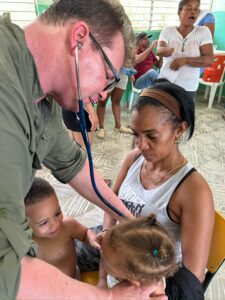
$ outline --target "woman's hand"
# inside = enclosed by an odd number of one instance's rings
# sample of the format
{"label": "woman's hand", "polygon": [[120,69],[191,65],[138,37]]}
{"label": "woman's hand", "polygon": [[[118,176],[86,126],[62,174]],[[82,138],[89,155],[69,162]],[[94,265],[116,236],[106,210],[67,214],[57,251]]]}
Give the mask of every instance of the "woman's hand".
{"label": "woman's hand", "polygon": [[185,57],[181,57],[176,59],[171,63],[170,68],[171,69],[175,71],[177,71],[181,66],[182,68],[182,66],[187,64],[186,59]]}

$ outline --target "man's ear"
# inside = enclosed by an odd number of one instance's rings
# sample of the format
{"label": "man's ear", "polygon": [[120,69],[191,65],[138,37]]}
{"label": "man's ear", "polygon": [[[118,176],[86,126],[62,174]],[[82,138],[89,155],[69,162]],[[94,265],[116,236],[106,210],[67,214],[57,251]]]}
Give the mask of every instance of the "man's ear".
{"label": "man's ear", "polygon": [[82,21],[78,21],[71,24],[71,26],[69,36],[69,43],[71,51],[71,54],[74,55],[74,51],[77,46],[79,50],[80,50],[85,43],[89,38],[89,33],[90,33],[88,25],[84,22]]}
{"label": "man's ear", "polygon": [[129,282],[133,285],[137,287],[140,287],[141,285],[141,283],[137,280],[129,280]]}

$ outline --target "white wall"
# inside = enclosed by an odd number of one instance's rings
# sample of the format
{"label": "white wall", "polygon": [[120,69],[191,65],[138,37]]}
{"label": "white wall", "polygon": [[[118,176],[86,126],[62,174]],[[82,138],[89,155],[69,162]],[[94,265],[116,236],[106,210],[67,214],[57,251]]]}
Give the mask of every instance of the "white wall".
{"label": "white wall", "polygon": [[4,13],[5,12],[10,12],[11,18],[12,21],[22,27],[34,19],[35,19],[36,15],[35,9],[34,0],[0,0],[0,14]]}

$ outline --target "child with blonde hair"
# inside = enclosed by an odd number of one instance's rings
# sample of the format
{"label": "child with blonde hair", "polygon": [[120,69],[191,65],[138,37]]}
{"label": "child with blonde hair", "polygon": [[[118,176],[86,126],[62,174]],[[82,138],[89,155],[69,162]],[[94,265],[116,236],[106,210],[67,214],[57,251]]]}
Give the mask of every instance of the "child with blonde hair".
{"label": "child with blonde hair", "polygon": [[156,215],[152,214],[148,217],[140,217],[123,222],[108,229],[101,242],[101,261],[100,276],[98,285],[103,287],[106,280],[106,273],[113,276],[108,276],[108,284],[110,287],[122,280],[127,280],[133,284],[138,286],[143,285],[147,285],[153,283],[159,283],[159,288],[155,291],[154,295],[160,295],[165,294],[165,278],[173,275],[177,269],[176,264],[174,242],[172,238],[166,230],[156,219]]}

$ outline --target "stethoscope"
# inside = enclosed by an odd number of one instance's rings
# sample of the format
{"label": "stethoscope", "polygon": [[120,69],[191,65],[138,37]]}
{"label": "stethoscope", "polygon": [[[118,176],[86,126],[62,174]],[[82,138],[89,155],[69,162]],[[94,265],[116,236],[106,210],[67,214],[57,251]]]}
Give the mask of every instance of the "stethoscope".
{"label": "stethoscope", "polygon": [[76,74],[77,88],[77,92],[79,107],[80,116],[78,116],[78,114],[74,112],[72,112],[74,117],[79,121],[79,124],[86,149],[88,157],[91,182],[94,190],[96,194],[104,204],[121,217],[125,217],[123,213],[122,213],[104,198],[99,191],[96,185],[94,174],[94,170],[92,157],[91,148],[88,136],[85,117],[84,110],[83,101],[81,97],[80,84],[79,69],[79,65],[78,52],[81,47],[81,44],[77,44],[79,45],[75,48],[75,64]]}

